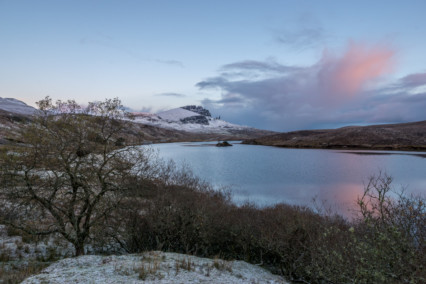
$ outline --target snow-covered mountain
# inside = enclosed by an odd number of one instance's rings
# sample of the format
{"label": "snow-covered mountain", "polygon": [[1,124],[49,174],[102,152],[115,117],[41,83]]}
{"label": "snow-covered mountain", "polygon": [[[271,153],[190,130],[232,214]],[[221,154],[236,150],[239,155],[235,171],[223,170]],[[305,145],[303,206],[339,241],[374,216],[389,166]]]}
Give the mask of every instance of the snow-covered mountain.
{"label": "snow-covered mountain", "polygon": [[[259,131],[259,130],[245,126],[238,125],[227,122],[218,118],[213,118],[208,110],[200,106],[190,105],[161,112],[155,114],[151,113],[146,113],[136,112],[134,113],[136,123],[149,125],[172,130],[184,131],[194,133],[217,134],[223,135],[236,134],[240,134],[255,131]],[[34,115],[38,110],[23,102],[13,98],[0,98],[0,109],[8,112],[23,115]]]}
{"label": "snow-covered mountain", "polygon": [[25,115],[33,115],[37,110],[23,102],[13,98],[1,98],[0,96],[0,109],[6,111],[13,113],[15,113]]}
{"label": "snow-covered mountain", "polygon": [[135,122],[151,125],[159,127],[185,131],[189,132],[226,134],[235,133],[235,131],[245,131],[256,130],[247,126],[243,126],[227,122],[218,118],[213,118],[208,110],[200,106],[195,106],[191,105],[160,112],[155,114],[147,113],[133,113],[135,117]]}
{"label": "snow-covered mountain", "polygon": [[[274,132],[233,124],[220,119],[212,117],[209,111],[200,106],[191,105],[156,113],[146,113],[138,112],[134,113],[135,119],[130,128],[124,131],[134,139],[139,139],[141,143],[152,142],[194,141],[207,140],[236,140],[256,138],[261,136],[274,134]],[[29,115],[36,115],[38,110],[16,99],[0,97],[0,144],[6,143],[21,126],[21,122],[31,119]]]}

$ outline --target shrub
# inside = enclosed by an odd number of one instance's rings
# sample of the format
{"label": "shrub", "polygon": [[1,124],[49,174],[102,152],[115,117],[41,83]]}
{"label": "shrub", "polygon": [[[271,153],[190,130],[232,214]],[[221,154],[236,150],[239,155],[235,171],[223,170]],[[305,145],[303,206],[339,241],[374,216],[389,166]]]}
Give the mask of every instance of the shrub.
{"label": "shrub", "polygon": [[392,180],[382,176],[372,178],[366,187],[365,194],[358,200],[360,217],[350,222],[338,216],[330,216],[318,214],[308,207],[293,206],[282,204],[261,208],[251,204],[237,206],[231,202],[229,194],[216,191],[198,180],[189,178],[184,182],[177,185],[172,182],[158,182],[156,188],[151,192],[149,201],[141,205],[142,210],[128,211],[126,227],[127,239],[123,242],[128,251],[161,250],[192,254],[207,257],[219,256],[225,259],[237,259],[263,265],[273,272],[281,274],[293,281],[316,283],[419,283],[425,281],[424,269],[425,257],[425,214],[424,199],[420,197],[406,196],[402,194],[392,196],[389,187]]}
{"label": "shrub", "polygon": [[76,256],[85,254],[85,246],[96,231],[103,231],[105,222],[116,217],[118,209],[128,196],[133,179],[147,180],[147,176],[155,175],[155,163],[150,151],[136,146],[122,147],[123,142],[122,132],[129,126],[128,115],[118,99],[89,103],[88,107],[81,107],[74,101],[52,103],[49,97],[37,103],[42,114],[34,117],[32,122],[21,128],[19,137],[25,144],[12,150],[0,153],[0,221],[33,236],[59,235],[74,246]]}

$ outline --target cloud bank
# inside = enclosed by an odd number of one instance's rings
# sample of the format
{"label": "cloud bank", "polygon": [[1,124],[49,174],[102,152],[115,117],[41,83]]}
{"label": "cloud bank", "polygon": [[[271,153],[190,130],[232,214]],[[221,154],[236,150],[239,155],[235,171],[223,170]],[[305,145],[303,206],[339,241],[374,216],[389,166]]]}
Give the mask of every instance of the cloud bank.
{"label": "cloud bank", "polygon": [[384,79],[394,70],[395,50],[386,46],[372,46],[360,43],[349,42],[343,53],[337,55],[325,50],[317,63],[307,67],[282,65],[273,60],[259,61],[250,60],[232,63],[222,66],[217,77],[207,79],[196,84],[200,90],[221,94],[219,99],[205,98],[201,103],[213,112],[230,121],[262,128],[284,131],[321,128],[357,124],[404,122],[426,119],[426,73],[411,74],[396,81],[383,86]]}
{"label": "cloud bank", "polygon": [[173,97],[180,98],[186,97],[186,95],[178,93],[168,92],[170,93],[163,93],[155,94],[155,96]]}

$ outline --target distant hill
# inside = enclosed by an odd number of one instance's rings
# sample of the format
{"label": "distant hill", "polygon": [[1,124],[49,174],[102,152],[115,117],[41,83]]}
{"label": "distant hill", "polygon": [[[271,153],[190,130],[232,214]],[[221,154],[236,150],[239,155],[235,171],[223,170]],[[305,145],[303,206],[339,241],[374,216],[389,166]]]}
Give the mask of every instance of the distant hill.
{"label": "distant hill", "polygon": [[149,113],[133,113],[135,116],[135,122],[162,128],[188,132],[193,134],[197,134],[200,137],[209,137],[210,140],[222,140],[226,139],[231,140],[238,140],[258,137],[266,135],[274,134],[275,132],[257,129],[251,127],[234,124],[228,122],[220,119],[211,117],[210,111],[200,106],[190,105],[161,112],[155,114]]}
{"label": "distant hill", "polygon": [[314,148],[337,149],[363,149],[386,150],[409,150],[426,151],[426,121],[420,121],[411,123],[391,124],[364,126],[352,126],[336,129],[310,130],[296,131],[265,136],[259,138],[246,140],[242,143],[295,148]]}
{"label": "distant hill", "polygon": [[[193,141],[241,140],[243,139],[254,138],[273,133],[271,132],[233,124],[217,119],[211,117],[209,111],[199,106],[185,106],[187,107],[173,109],[156,114],[146,113],[135,113],[135,119],[131,124],[131,126],[123,131],[123,137],[126,137],[127,142],[133,144],[160,143],[168,142]],[[37,115],[37,109],[27,105],[23,102],[12,98],[0,98],[0,145],[19,143],[19,129],[32,120],[34,115]]]}
{"label": "distant hill", "polygon": [[33,115],[37,110],[23,102],[13,98],[1,98],[0,96],[0,110],[23,115]]}
{"label": "distant hill", "polygon": [[0,97],[0,145],[5,144],[17,143],[16,139],[19,128],[24,124],[30,121],[32,117],[38,110],[30,106],[29,106],[23,102],[13,98],[4,98]]}

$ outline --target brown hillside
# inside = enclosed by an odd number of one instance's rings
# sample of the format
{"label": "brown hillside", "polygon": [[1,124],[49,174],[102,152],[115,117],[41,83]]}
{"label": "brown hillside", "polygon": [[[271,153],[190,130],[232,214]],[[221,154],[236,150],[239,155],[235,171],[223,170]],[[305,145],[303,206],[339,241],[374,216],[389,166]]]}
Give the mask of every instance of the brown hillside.
{"label": "brown hillside", "polygon": [[255,144],[284,147],[301,148],[332,148],[337,149],[341,148],[350,149],[371,149],[394,150],[411,150],[426,151],[426,121],[420,121],[409,123],[393,124],[362,126],[352,126],[335,129],[295,131],[266,136],[256,139],[245,140],[243,144]]}
{"label": "brown hillside", "polygon": [[[239,140],[260,137],[274,132],[255,129],[245,129],[241,130],[235,129],[231,129],[222,134],[218,133],[192,133],[170,129],[163,128],[139,123],[131,123],[131,126],[123,131],[123,137],[127,144],[142,144],[153,143],[193,141],[209,141],[228,140]],[[19,143],[19,129],[27,123],[31,122],[32,118],[30,115],[25,115],[8,112],[0,109],[0,145],[14,144]]]}

